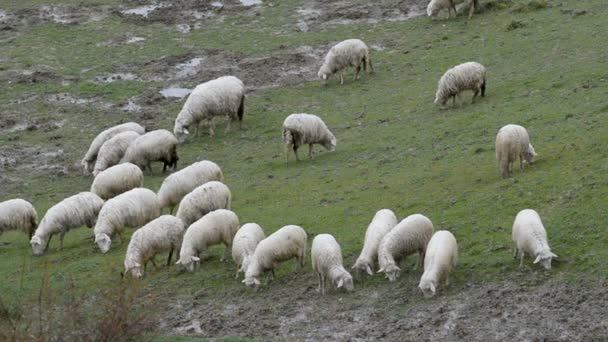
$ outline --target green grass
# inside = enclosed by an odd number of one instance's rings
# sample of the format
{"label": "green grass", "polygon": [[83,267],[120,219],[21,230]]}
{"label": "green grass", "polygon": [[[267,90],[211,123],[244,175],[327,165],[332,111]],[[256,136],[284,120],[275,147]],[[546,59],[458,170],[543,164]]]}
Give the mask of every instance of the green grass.
{"label": "green grass", "polygon": [[[541,214],[554,252],[559,255],[551,275],[569,281],[607,277],[608,237],[604,232],[608,216],[608,152],[608,72],[606,68],[605,21],[608,11],[603,0],[589,0],[513,12],[507,8],[483,11],[468,22],[463,14],[456,19],[431,21],[426,16],[405,22],[370,25],[345,25],[300,34],[288,26],[296,1],[286,1],[263,10],[260,17],[237,16],[184,36],[164,24],[138,25],[115,18],[73,26],[46,24],[27,28],[0,52],[9,69],[47,70],[63,76],[80,76],[79,80],[67,86],[56,84],[8,84],[0,94],[0,111],[18,122],[28,117],[68,121],[56,132],[27,131],[0,135],[0,146],[47,146],[52,135],[60,134],[68,165],[78,162],[93,137],[103,128],[121,120],[139,120],[139,114],[106,112],[99,108],[49,104],[39,99],[22,106],[7,101],[33,94],[67,92],[84,97],[98,96],[109,102],[123,101],[142,92],[158,90],[159,82],[117,82],[101,85],[90,82],[91,77],[161,57],[218,48],[245,55],[264,55],[279,51],[281,46],[318,45],[358,36],[370,44],[393,43],[385,51],[372,51],[376,75],[353,83],[350,78],[340,87],[334,78],[326,89],[316,82],[267,90],[248,96],[244,130],[224,134],[221,126],[215,138],[201,136],[180,147],[181,167],[199,159],[213,160],[221,166],[233,195],[233,208],[242,222],[258,222],[268,234],[286,224],[301,224],[310,235],[331,232],[341,244],[348,267],[359,253],[366,227],[377,209],[392,208],[400,219],[418,212],[431,218],[436,228],[454,232],[460,248],[460,265],[451,284],[455,292],[466,284],[497,281],[519,271],[509,251],[512,220],[520,209],[533,208]],[[26,236],[15,232],[2,235],[0,270],[2,299],[12,304],[35,300],[42,269],[48,267],[51,287],[61,289],[66,278],[72,279],[82,293],[95,293],[100,279],[117,279],[127,245],[113,247],[107,255],[99,254],[91,241],[83,241],[93,233],[83,228],[67,234],[64,251],[57,251],[56,239],[45,257],[32,257]],[[220,248],[215,248],[200,270],[192,274],[178,273],[175,267],[149,271],[145,281],[149,291],[189,296],[204,288],[210,296],[256,296],[233,278],[234,265],[219,263]],[[281,120],[293,112],[312,112],[322,117],[339,140],[336,153],[319,152],[313,160],[285,164],[280,137]],[[25,180],[0,190],[0,200],[16,197],[32,198],[41,218],[49,206],[72,194],[89,189],[91,179],[74,172],[66,176],[50,176],[40,172],[29,174],[8,169],[5,175]],[[487,97],[441,112],[433,103],[437,81],[447,68],[472,59],[488,67]],[[512,122],[527,127],[539,157],[537,162],[508,180],[500,179],[494,153],[494,138],[499,128]],[[169,129],[182,103],[165,101],[153,125]],[[148,38],[142,48],[133,45],[97,45],[126,34]],[[163,178],[159,173],[145,179],[145,186],[157,191]],[[586,10],[588,14],[574,17],[561,13],[561,9]],[[364,286],[382,288],[387,282],[377,277]],[[279,269],[279,277],[291,271],[291,263]],[[509,29],[514,21],[520,24],[516,29]]]}

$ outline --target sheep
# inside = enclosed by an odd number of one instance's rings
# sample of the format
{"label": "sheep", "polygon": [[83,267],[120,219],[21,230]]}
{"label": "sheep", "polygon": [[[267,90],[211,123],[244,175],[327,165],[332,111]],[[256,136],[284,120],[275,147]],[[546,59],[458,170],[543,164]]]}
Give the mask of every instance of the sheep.
{"label": "sheep", "polygon": [[210,161],[205,160],[196,162],[185,168],[166,177],[157,193],[159,200],[161,210],[166,207],[170,207],[170,213],[173,213],[174,208],[183,198],[187,194],[197,187],[209,181],[215,181],[224,182],[224,177],[221,168],[216,164]]}
{"label": "sheep", "polygon": [[290,150],[293,149],[296,158],[299,162],[298,149],[301,145],[309,144],[309,158],[312,158],[313,144],[320,144],[330,151],[334,151],[336,147],[337,141],[335,137],[325,124],[322,119],[315,115],[303,113],[290,114],[284,121],[283,126],[283,141],[285,145],[285,152],[286,162],[289,158]]}
{"label": "sheep", "polygon": [[179,159],[177,152],[177,140],[173,134],[167,130],[161,129],[149,132],[139,137],[130,144],[120,162],[122,163],[129,162],[135,164],[143,170],[147,167],[150,173],[152,173],[151,162],[156,161],[163,161],[163,172],[166,171],[167,166],[172,167],[175,171]]}
{"label": "sheep", "polygon": [[99,213],[98,219],[94,229],[95,241],[102,253],[108,252],[111,246],[113,234],[117,234],[122,245],[122,233],[126,226],[137,228],[142,226],[154,219],[160,216],[160,209],[156,194],[151,190],[144,188],[135,188],[119,195],[107,201]]}
{"label": "sheep", "polygon": [[143,183],[144,175],[140,168],[133,164],[129,163],[124,163],[113,166],[97,174],[91,186],[90,191],[96,194],[103,199],[107,200],[134,188],[143,187]]}
{"label": "sheep", "polygon": [[137,132],[133,131],[129,131],[120,133],[103,143],[98,153],[97,159],[93,171],[93,176],[97,176],[102,171],[106,170],[106,169],[119,163],[130,144],[137,139],[141,135]]}
{"label": "sheep", "polygon": [[221,209],[230,209],[231,201],[231,193],[228,187],[224,184],[218,181],[210,181],[196,188],[181,200],[177,211],[176,216],[182,220],[186,226],[188,226],[208,213],[214,210]]}
{"label": "sheep", "polygon": [[344,288],[349,292],[354,289],[352,277],[349,272],[344,269],[342,255],[340,246],[333,236],[329,234],[318,234],[313,240],[311,250],[312,267],[319,277],[319,292],[324,296],[327,278],[337,289]]}
{"label": "sheep", "polygon": [[245,272],[245,278],[243,281],[247,286],[256,288],[261,284],[259,278],[263,272],[271,271],[274,276],[274,269],[281,262],[296,258],[300,269],[304,267],[306,251],[307,235],[304,229],[295,225],[287,225],[278,230],[260,242],[256,248],[252,257],[250,263]]}
{"label": "sheep", "polygon": [[200,255],[206,251],[211,246],[224,243],[225,247],[224,254],[220,261],[225,261],[228,257],[232,249],[232,243],[235,235],[239,227],[239,220],[236,214],[229,210],[223,209],[219,209],[210,212],[189,226],[184,235],[179,256],[179,260],[175,263],[182,266],[187,270],[191,272],[194,270],[194,266],[200,262]]}
{"label": "sheep", "polygon": [[140,134],[144,134],[146,130],[142,126],[136,123],[132,122],[121,124],[107,129],[98,134],[91,144],[89,148],[81,162],[81,164],[86,172],[92,172],[100,149],[105,142],[120,133],[128,131],[132,131],[136,132]]}
{"label": "sheep", "polygon": [[524,127],[518,125],[510,124],[501,128],[497,134],[495,144],[496,156],[499,166],[500,173],[503,179],[512,176],[512,164],[519,159],[520,163],[520,170],[523,170],[524,163],[532,163],[537,155],[534,148],[530,142],[528,132]]}
{"label": "sheep", "polygon": [[33,233],[38,225],[38,219],[36,210],[31,203],[22,199],[12,199],[0,203],[0,236],[4,231],[15,230],[21,230],[29,235],[29,239],[31,239]]}
{"label": "sheep", "polygon": [[380,268],[377,273],[384,272],[391,283],[396,280],[397,276],[401,269],[398,265],[406,256],[418,252],[418,265],[421,267],[425,256],[426,247],[433,233],[433,224],[428,218],[420,214],[415,214],[407,217],[398,224],[384,236],[380,243],[378,251],[378,259]]}
{"label": "sheep", "polygon": [[92,228],[95,224],[99,213],[104,204],[104,200],[92,192],[82,192],[65,199],[51,207],[44,215],[30,242],[34,255],[39,256],[45,252],[53,235],[59,234],[60,240],[60,245],[59,250],[63,249],[63,243],[65,234],[71,229],[86,226]]}
{"label": "sheep", "polygon": [[330,76],[339,71],[341,86],[344,82],[342,70],[349,67],[355,67],[356,70],[354,80],[357,80],[362,67],[365,72],[369,66],[369,74],[372,74],[374,71],[370,55],[369,49],[365,43],[358,39],[348,39],[337,44],[332,47],[325,57],[323,65],[320,68],[318,72],[318,76],[324,86],[326,85]]}
{"label": "sheep", "polygon": [[434,233],[427,246],[424,261],[424,272],[420,279],[419,286],[425,297],[431,297],[435,295],[437,290],[440,286],[447,287],[449,284],[448,276],[452,269],[456,267],[458,255],[458,248],[456,240],[453,234],[448,231],[442,230]]}
{"label": "sheep", "polygon": [[258,243],[265,238],[264,232],[258,224],[254,223],[246,223],[235,234],[232,245],[232,256],[237,268],[235,279],[237,280],[240,272],[245,272],[250,262],[251,257],[253,254]]}
{"label": "sheep", "polygon": [[533,263],[535,264],[540,262],[543,267],[548,270],[551,269],[551,264],[552,258],[557,258],[558,256],[552,252],[548,244],[546,231],[543,225],[539,215],[535,210],[529,209],[524,209],[518,213],[513,224],[512,233],[512,239],[514,243],[514,258],[520,257],[520,263],[519,267],[523,267],[523,260],[525,255],[531,256],[535,259]]}
{"label": "sheep", "polygon": [[357,270],[361,273],[366,272],[370,275],[373,275],[374,269],[374,265],[378,265],[378,248],[382,239],[391,229],[397,225],[398,222],[394,212],[388,209],[382,209],[377,212],[368,227],[365,234],[364,245],[360,255],[352,267],[353,270]]}
{"label": "sheep", "polygon": [[125,269],[125,273],[129,273],[135,278],[142,279],[148,261],[151,261],[156,268],[156,264],[154,258],[158,254],[169,251],[169,255],[167,261],[169,267],[173,252],[176,249],[178,256],[185,228],[182,221],[171,215],[163,215],[151,221],[141,228],[135,231],[131,238],[127,249],[124,263]]}
{"label": "sheep", "polygon": [[474,94],[471,102],[472,104],[480,91],[483,98],[485,96],[486,82],[486,68],[482,65],[476,62],[469,62],[460,64],[446,71],[439,81],[434,104],[441,104],[441,108],[446,108],[446,104],[450,97],[453,99],[453,105],[455,105],[456,96],[460,98],[460,93],[467,90],[473,90]]}
{"label": "sheep", "polygon": [[175,121],[174,132],[180,143],[185,142],[186,137],[189,133],[188,128],[194,125],[196,130],[194,135],[198,135],[198,126],[201,121],[205,121],[209,127],[209,132],[210,136],[214,136],[214,130],[213,117],[219,117],[228,116],[230,120],[226,128],[227,133],[230,129],[230,122],[239,119],[239,127],[242,128],[242,123],[244,112],[245,90],[243,82],[235,76],[224,76],[198,85],[189,96]]}
{"label": "sheep", "polygon": [[468,19],[471,19],[473,14],[475,10],[480,8],[479,0],[431,0],[427,7],[427,15],[430,17],[436,17],[442,9],[448,9],[448,18],[452,17],[451,16],[451,11],[454,10],[454,15],[456,18],[457,14],[455,4],[465,3],[464,7],[465,6],[469,8],[469,14]]}

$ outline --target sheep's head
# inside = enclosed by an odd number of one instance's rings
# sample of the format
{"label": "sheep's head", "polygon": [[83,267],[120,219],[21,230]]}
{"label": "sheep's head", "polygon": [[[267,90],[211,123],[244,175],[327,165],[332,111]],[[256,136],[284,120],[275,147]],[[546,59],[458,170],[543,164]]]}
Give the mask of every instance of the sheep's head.
{"label": "sheep's head", "polygon": [[435,1],[432,1],[428,4],[427,9],[427,15],[430,17],[435,17],[439,13],[440,9],[438,5]]}
{"label": "sheep's head", "polygon": [[139,279],[143,279],[144,273],[144,269],[142,265],[136,262],[132,262],[132,263],[125,261],[125,273],[130,273],[134,278]]}
{"label": "sheep's head", "polygon": [[185,269],[190,272],[193,272],[196,265],[200,263],[200,258],[195,256],[188,256],[190,257],[180,258],[181,259],[176,262],[176,265],[180,265]]}
{"label": "sheep's head", "polygon": [[46,247],[46,243],[43,239],[38,236],[33,236],[30,242],[30,243],[32,247],[33,254],[37,256],[41,256],[43,254]]}
{"label": "sheep's head", "polygon": [[385,272],[384,273],[391,283],[392,282],[396,281],[398,275],[401,270],[398,266],[394,264],[390,264],[380,269],[377,273]]}
{"label": "sheep's head", "polygon": [[538,156],[533,147],[530,143],[527,150],[524,154],[524,158],[527,163],[533,163],[535,158]]}
{"label": "sheep's head", "polygon": [[548,250],[539,253],[536,258],[534,262],[536,265],[536,263],[540,263],[544,268],[548,270],[551,269],[551,264],[552,258],[557,258],[558,256]]}
{"label": "sheep's head", "polygon": [[425,298],[429,298],[435,296],[436,292],[436,287],[433,281],[432,281],[422,278],[419,284],[419,289],[422,291]]}
{"label": "sheep's head", "polygon": [[95,238],[95,242],[98,246],[102,253],[106,253],[109,251],[112,242],[110,236],[104,233],[99,233],[101,234],[96,234]]}
{"label": "sheep's head", "polygon": [[333,135],[332,133],[330,139],[323,143],[323,145],[327,150],[331,151],[335,151],[337,143],[337,139]]}
{"label": "sheep's head", "polygon": [[322,85],[327,85],[328,80],[331,74],[331,71],[324,65],[323,65],[318,72],[318,77],[321,81]]}
{"label": "sheep's head", "polygon": [[336,286],[338,289],[342,288],[346,289],[346,291],[350,292],[354,290],[353,280],[352,276],[348,273],[346,271],[338,280]]}
{"label": "sheep's head", "polygon": [[256,289],[261,285],[261,283],[258,278],[259,277],[250,276],[246,276],[244,280],[242,282],[248,287]]}
{"label": "sheep's head", "polygon": [[180,144],[184,143],[186,139],[189,132],[186,126],[185,126],[180,122],[176,120],[174,128],[174,134]]}
{"label": "sheep's head", "polygon": [[360,273],[368,272],[366,273],[369,275],[373,275],[373,271],[371,265],[371,263],[367,261],[360,261],[362,262],[357,261],[353,266],[352,269],[357,271]]}

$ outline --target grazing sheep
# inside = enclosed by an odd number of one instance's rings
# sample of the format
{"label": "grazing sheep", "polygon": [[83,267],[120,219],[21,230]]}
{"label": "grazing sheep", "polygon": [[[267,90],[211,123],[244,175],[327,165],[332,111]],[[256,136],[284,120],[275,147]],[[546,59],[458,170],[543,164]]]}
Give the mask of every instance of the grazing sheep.
{"label": "grazing sheep", "polygon": [[499,168],[502,178],[512,177],[512,164],[519,159],[520,163],[520,170],[523,170],[524,162],[532,163],[537,155],[532,145],[529,140],[529,136],[526,129],[520,125],[509,124],[500,129],[496,137],[495,147],[496,151],[496,157],[499,164]]}
{"label": "grazing sheep", "polygon": [[380,243],[378,251],[378,258],[380,269],[377,273],[384,272],[391,283],[396,280],[397,276],[401,269],[398,265],[406,256],[418,252],[418,264],[422,267],[423,262],[427,245],[433,233],[433,224],[428,218],[420,214],[415,214],[407,217],[398,224],[384,236]]}
{"label": "grazing sheep", "polygon": [[221,244],[225,245],[224,254],[220,261],[225,261],[229,257],[232,247],[232,243],[235,235],[240,226],[238,217],[234,212],[224,209],[219,209],[210,212],[189,226],[184,235],[178,260],[175,264],[182,265],[187,271],[193,272],[195,264],[200,263],[200,255],[206,251],[211,246]]}
{"label": "grazing sheep", "polygon": [[479,9],[480,5],[478,0],[431,0],[427,7],[427,15],[430,17],[436,17],[442,9],[448,9],[448,18],[452,17],[451,16],[451,11],[454,10],[454,15],[456,18],[457,14],[455,5],[462,3],[465,3],[465,6],[469,8],[469,14],[468,18],[471,19],[475,9]]}
{"label": "grazing sheep", "polygon": [[134,232],[129,243],[124,261],[125,273],[130,273],[135,278],[139,279],[143,278],[144,272],[148,261],[151,261],[156,268],[156,264],[154,258],[158,254],[169,251],[169,255],[167,261],[169,267],[173,252],[176,249],[178,256],[185,228],[182,221],[171,215],[163,215],[153,220]]}
{"label": "grazing sheep", "polygon": [[98,219],[94,229],[95,237],[95,241],[102,253],[106,253],[110,249],[113,235],[117,234],[122,245],[122,232],[128,226],[134,228],[140,227],[160,216],[160,210],[156,194],[151,190],[144,188],[135,188],[119,195],[107,201],[99,213]]}
{"label": "grazing sheep", "polygon": [[337,288],[345,288],[348,292],[354,289],[352,276],[343,266],[343,260],[340,246],[333,236],[329,234],[318,234],[313,240],[311,251],[312,267],[319,277],[319,291],[323,296],[325,293],[326,279],[329,279],[332,284]]}
{"label": "grazing sheep", "polygon": [[106,141],[100,148],[94,168],[93,175],[96,176],[102,171],[106,170],[106,169],[119,163],[131,143],[141,136],[138,132],[132,131],[126,131],[128,132],[123,132],[116,135],[112,138]]}
{"label": "grazing sheep", "polygon": [[264,232],[258,224],[254,223],[246,223],[237,231],[234,237],[232,247],[232,257],[236,264],[237,268],[235,279],[238,279],[239,272],[245,272],[250,262],[250,259],[254,252],[259,242],[265,238]]}
{"label": "grazing sheep", "polygon": [[185,168],[166,177],[157,193],[161,209],[169,207],[172,214],[174,208],[183,198],[187,194],[197,187],[211,181],[217,181],[224,182],[224,177],[221,168],[216,164],[210,161],[204,160],[205,161],[196,162]]}
{"label": "grazing sheep", "polygon": [[231,193],[228,187],[224,184],[218,181],[210,181],[196,188],[182,199],[177,210],[176,217],[180,218],[187,227],[211,211],[219,209],[230,209],[231,201]]}
{"label": "grazing sheep", "polygon": [[196,130],[195,135],[198,135],[198,126],[201,121],[205,121],[209,126],[209,132],[210,136],[214,136],[214,129],[213,118],[228,116],[230,120],[225,131],[230,131],[230,122],[238,120],[241,128],[244,112],[245,88],[243,82],[235,76],[224,76],[199,85],[192,91],[175,121],[174,130],[175,135],[182,144],[189,133],[188,128],[194,125]]}
{"label": "grazing sheep", "polygon": [[514,243],[514,258],[520,257],[520,268],[523,264],[524,255],[533,256],[535,264],[540,262],[545,269],[551,269],[551,264],[552,258],[557,258],[558,256],[552,252],[548,243],[546,231],[537,212],[531,209],[524,209],[519,212],[515,219],[512,230],[512,239]]}
{"label": "grazing sheep", "polygon": [[377,212],[368,227],[365,234],[364,245],[360,255],[351,269],[357,270],[361,273],[366,272],[370,275],[373,275],[375,265],[378,265],[378,248],[382,239],[391,229],[397,225],[398,221],[393,211],[386,209],[382,209]]}
{"label": "grazing sheep", "polygon": [[163,161],[163,172],[166,171],[167,166],[172,167],[175,171],[179,159],[177,152],[177,146],[178,142],[174,135],[167,130],[161,129],[149,132],[139,137],[129,145],[120,163],[130,162],[138,166],[143,170],[147,167],[150,173],[152,173],[151,162],[156,161]]}
{"label": "grazing sheep", "polygon": [[458,248],[456,240],[452,233],[448,231],[442,230],[434,233],[426,249],[426,254],[424,260],[424,272],[420,279],[419,286],[425,297],[431,297],[435,295],[437,290],[440,286],[447,287],[449,283],[448,279],[450,271],[457,266]]}
{"label": "grazing sheep", "polygon": [[97,174],[91,186],[90,191],[96,194],[103,199],[107,200],[118,195],[134,188],[143,187],[143,183],[144,175],[140,168],[133,164],[129,163],[123,163],[111,167]]}
{"label": "grazing sheep", "polygon": [[318,72],[318,76],[324,86],[326,85],[330,76],[337,72],[340,74],[340,84],[344,83],[342,70],[351,66],[356,69],[354,80],[357,80],[362,67],[365,72],[369,66],[369,75],[374,72],[370,56],[369,49],[365,43],[358,39],[348,39],[337,44],[332,47],[325,57],[324,62]]}
{"label": "grazing sheep", "polygon": [[32,204],[25,200],[21,199],[12,199],[0,203],[0,236],[4,231],[15,230],[21,230],[29,235],[30,240],[37,226],[37,213]]}
{"label": "grazing sheep", "polygon": [[84,225],[90,228],[94,226],[100,211],[104,204],[104,200],[92,192],[81,192],[81,193],[68,197],[50,208],[43,217],[30,242],[34,255],[40,256],[46,251],[51,239],[54,234],[59,234],[60,240],[60,249],[63,249],[63,242],[65,234],[71,229],[80,227]]}
{"label": "grazing sheep", "polygon": [[472,90],[474,93],[471,103],[472,103],[481,90],[481,96],[485,97],[486,81],[486,68],[482,65],[476,62],[468,62],[466,63],[460,64],[446,71],[439,81],[435,99],[434,102],[441,105],[442,108],[446,108],[446,104],[450,97],[453,99],[453,105],[455,105],[455,99],[457,95],[460,98],[460,93],[467,90]]}
{"label": "grazing sheep", "polygon": [[92,172],[100,149],[105,142],[120,133],[128,131],[132,131],[136,132],[140,134],[144,134],[146,130],[142,126],[136,123],[132,122],[121,124],[107,129],[97,135],[97,136],[93,141],[81,162],[81,164],[86,172]]}
{"label": "grazing sheep", "polygon": [[260,284],[259,277],[265,272],[271,271],[274,275],[274,270],[281,262],[289,260],[293,258],[297,258],[300,270],[304,266],[306,251],[307,235],[304,229],[295,225],[288,225],[278,230],[260,242],[256,248],[249,265],[246,270],[243,282],[249,287],[253,287],[257,288]]}
{"label": "grazing sheep", "polygon": [[320,117],[310,114],[301,113],[288,115],[283,124],[283,141],[285,145],[285,152],[286,160],[288,160],[291,148],[293,150],[297,160],[300,161],[297,151],[300,146],[305,144],[309,144],[309,158],[312,158],[313,144],[320,144],[330,151],[334,151],[336,147],[337,141],[335,137],[327,127]]}

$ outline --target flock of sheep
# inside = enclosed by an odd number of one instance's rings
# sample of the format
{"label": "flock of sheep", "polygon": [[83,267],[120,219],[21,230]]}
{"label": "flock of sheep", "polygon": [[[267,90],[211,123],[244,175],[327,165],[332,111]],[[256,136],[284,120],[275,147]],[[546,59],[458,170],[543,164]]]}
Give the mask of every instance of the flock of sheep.
{"label": "flock of sheep", "polygon": [[[156,254],[168,252],[168,266],[175,251],[178,265],[191,272],[200,261],[200,256],[212,245],[225,244],[224,260],[232,256],[236,266],[236,277],[244,271],[246,286],[259,287],[262,274],[274,271],[279,263],[296,258],[299,266],[303,268],[307,246],[307,232],[300,226],[288,225],[267,236],[257,223],[240,224],[238,217],[231,209],[231,192],[225,184],[222,169],[211,161],[196,162],[166,177],[157,193],[143,187],[144,169],[152,173],[151,162],[163,162],[163,173],[167,167],[177,169],[179,143],[184,143],[192,128],[197,133],[201,122],[207,124],[210,136],[214,134],[213,118],[222,117],[241,123],[244,115],[245,85],[235,76],[225,76],[199,85],[190,95],[176,118],[173,133],[163,129],[148,132],[137,123],[129,122],[106,129],[94,139],[81,162],[84,170],[95,176],[89,192],[82,192],[67,198],[51,207],[39,223],[35,208],[26,200],[14,199],[0,203],[0,232],[17,229],[29,234],[33,255],[42,255],[48,248],[52,236],[58,234],[62,249],[64,236],[69,230],[83,226],[93,228],[95,241],[102,253],[107,253],[116,237],[122,242],[122,234],[126,227],[138,228],[131,237],[124,260],[125,272],[137,278],[143,278],[146,265],[150,260],[154,265]],[[431,219],[419,214],[411,215],[399,222],[392,210],[382,209],[375,214],[365,233],[363,248],[352,269],[367,274],[384,273],[390,281],[395,281],[400,271],[400,263],[406,256],[418,253],[418,263],[424,270],[418,286],[425,296],[433,296],[439,288],[448,286],[448,274],[457,263],[458,251],[456,239],[448,230],[434,231]],[[338,141],[319,116],[301,113],[289,115],[284,121],[282,135],[287,161],[291,150],[299,161],[298,147],[308,144],[311,159],[313,144],[320,144],[332,152]],[[515,255],[520,255],[520,265],[526,254],[549,270],[553,257],[540,216],[533,210],[525,208],[515,218],[512,233]],[[353,277],[344,267],[340,245],[332,235],[320,234],[314,238],[311,249],[312,265],[319,278],[319,291],[324,294],[327,281],[337,288],[353,290]],[[473,90],[473,101],[479,93],[484,97],[486,88],[486,68],[478,62],[468,62],[449,69],[439,80],[435,102],[444,108],[450,98],[455,102],[463,91]],[[317,74],[324,85],[337,72],[343,84],[343,69],[355,67],[355,81],[361,70],[373,72],[369,49],[360,39],[349,39],[332,47]],[[506,125],[496,135],[496,154],[501,175],[506,178],[512,175],[512,164],[519,159],[521,168],[536,156],[525,128],[517,125]],[[429,17],[442,8],[453,9],[454,1],[432,0],[428,8]],[[478,3],[471,0],[471,9]],[[166,208],[170,215],[161,215]]]}

